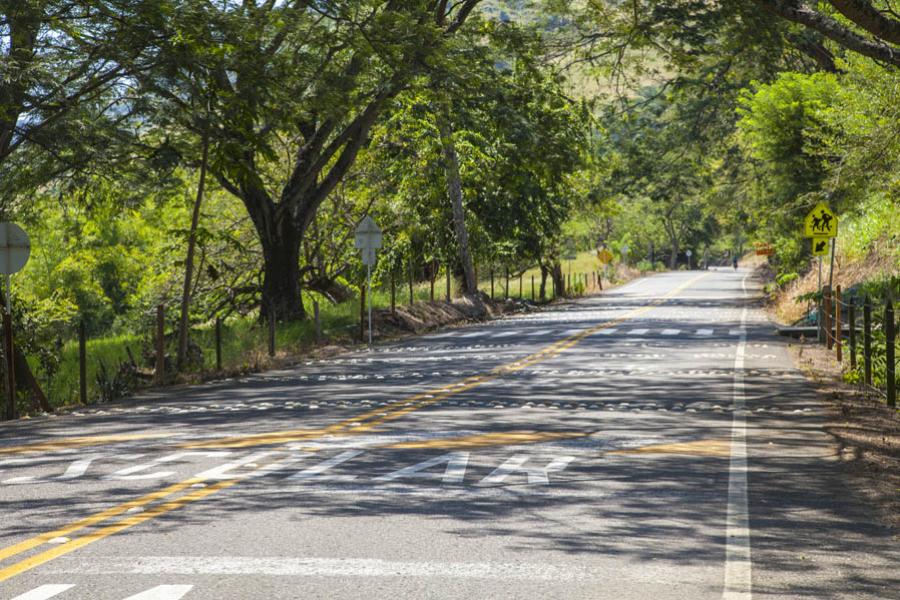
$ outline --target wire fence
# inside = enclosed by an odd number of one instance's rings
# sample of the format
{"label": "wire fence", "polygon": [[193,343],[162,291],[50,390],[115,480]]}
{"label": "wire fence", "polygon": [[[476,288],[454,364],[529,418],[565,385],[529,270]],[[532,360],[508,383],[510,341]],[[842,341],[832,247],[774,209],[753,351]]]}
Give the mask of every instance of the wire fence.
{"label": "wire fence", "polygon": [[874,300],[868,296],[859,298],[854,295],[845,296],[839,284],[833,291],[826,285],[821,296],[818,323],[818,340],[835,353],[836,360],[844,367],[846,379],[857,384],[861,388],[879,395],[884,398],[888,406],[896,407],[897,389],[897,327],[893,302],[890,296]]}

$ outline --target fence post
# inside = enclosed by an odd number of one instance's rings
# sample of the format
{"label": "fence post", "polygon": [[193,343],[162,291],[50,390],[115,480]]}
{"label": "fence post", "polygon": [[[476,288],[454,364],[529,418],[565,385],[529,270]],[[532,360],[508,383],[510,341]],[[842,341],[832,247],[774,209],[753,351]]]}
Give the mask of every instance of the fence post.
{"label": "fence post", "polygon": [[270,307],[268,318],[268,353],[269,357],[274,357],[276,352],[275,340],[276,328],[276,318],[274,309]]}
{"label": "fence post", "polygon": [[599,291],[603,291],[602,282],[602,273],[598,272],[597,274],[598,290]]}
{"label": "fence post", "polygon": [[520,300],[523,299],[523,273],[520,273],[519,278],[519,293],[518,295]]}
{"label": "fence post", "polygon": [[362,284],[360,287],[360,300],[359,333],[359,340],[362,341],[366,339],[365,332],[366,301],[366,285]]}
{"label": "fence post", "polygon": [[490,297],[492,301],[494,298],[495,293],[494,288],[494,272],[493,267],[491,267],[490,272]]}
{"label": "fence post", "polygon": [[[391,314],[394,315],[396,314],[396,280],[395,273],[392,269],[390,277],[391,303]],[[317,306],[317,303],[314,303],[314,306]],[[318,342],[318,335],[317,337],[317,344]]]}
{"label": "fence post", "polygon": [[165,378],[165,342],[164,338],[165,316],[165,308],[163,304],[157,305],[156,350],[156,369],[155,374],[157,383],[162,384]]}
{"label": "fence post", "polygon": [[871,301],[867,296],[864,300],[863,310],[864,332],[864,347],[863,351],[864,357],[864,381],[866,385],[872,385],[872,372],[871,349],[872,336],[871,335]]}
{"label": "fence post", "polygon": [[78,332],[79,336],[79,392],[80,401],[82,405],[87,404],[87,380],[86,357],[86,327],[83,318],[79,324],[79,328]]}
{"label": "fence post", "polygon": [[836,357],[838,362],[842,363],[842,321],[842,289],[841,285],[836,286],[835,305],[835,335]]}
{"label": "fence post", "polygon": [[895,356],[896,344],[896,335],[893,306],[891,301],[888,297],[885,308],[884,326],[886,337],[886,369],[887,403],[889,407],[896,407],[896,360]]}
{"label": "fence post", "polygon": [[446,267],[446,299],[447,303],[451,303],[451,271],[449,263]]}
{"label": "fence post", "polygon": [[848,310],[848,323],[850,352],[850,363],[851,369],[857,369],[857,361],[856,352],[857,348],[856,335],[856,305],[855,300],[849,303]]}
{"label": "fence post", "polygon": [[411,257],[408,260],[409,289],[409,303],[411,307],[414,303],[414,291],[412,262]]}
{"label": "fence post", "polygon": [[505,291],[504,295],[505,299],[510,297],[509,290],[509,283],[510,279],[509,272],[509,268],[505,266]]}
{"label": "fence post", "polygon": [[435,295],[434,291],[435,289],[435,281],[437,273],[434,260],[431,264],[430,283],[430,302],[434,303]]}
{"label": "fence post", "polygon": [[318,301],[314,299],[313,303],[314,317],[315,339],[316,345],[321,344],[322,338],[322,332],[320,316],[320,309]]}
{"label": "fence post", "polygon": [[534,302],[535,300],[535,277],[533,274],[531,277],[531,301]]}
{"label": "fence post", "polygon": [[221,317],[217,317],[215,324],[215,344],[216,366],[217,371],[222,371],[222,335],[221,331],[222,321]]}
{"label": "fence post", "polygon": [[827,349],[830,350],[833,348],[832,321],[832,298],[830,289],[827,285],[824,289],[824,308],[823,312],[825,327],[825,340]]}

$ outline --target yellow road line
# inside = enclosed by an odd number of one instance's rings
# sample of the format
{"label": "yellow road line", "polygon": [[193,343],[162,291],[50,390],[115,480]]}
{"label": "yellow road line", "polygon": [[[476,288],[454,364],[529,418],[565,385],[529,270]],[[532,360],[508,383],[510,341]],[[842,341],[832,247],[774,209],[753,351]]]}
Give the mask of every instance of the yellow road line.
{"label": "yellow road line", "polygon": [[[227,438],[183,445],[190,448],[248,447],[311,439],[331,434],[352,435],[363,432],[454,395],[555,356],[596,332],[634,318],[656,306],[702,278],[705,274],[694,278],[677,287],[661,298],[620,318],[598,325],[568,337],[524,358],[494,369],[487,375],[470,377],[460,382],[443,386],[432,391],[418,394],[360,414],[323,429],[293,430]],[[0,582],[101,539],[237,484],[242,479],[234,479],[218,483],[157,506],[141,514],[130,517],[0,570]],[[171,495],[201,481],[195,477],[101,512],[54,531],[40,535],[0,550],[0,560],[38,546],[49,540],[96,524],[123,513],[130,508],[144,505]],[[72,438],[68,440],[95,440],[99,438],[138,439],[127,436],[98,436],[98,438]]]}
{"label": "yellow road line", "polygon": [[696,441],[659,444],[611,451],[607,453],[624,455],[639,454],[652,454],[706,456],[726,458],[731,458],[731,440],[696,440]]}
{"label": "yellow road line", "polygon": [[126,441],[165,438],[171,434],[123,434],[121,435],[113,435],[82,437],[63,438],[56,440],[16,446],[0,447],[0,455],[21,454],[31,452],[50,451],[99,445]]}
{"label": "yellow road line", "polygon": [[21,561],[6,568],[0,570],[0,582],[20,574],[26,571],[114,534],[181,507],[185,505],[202,499],[228,487],[235,485],[239,480],[235,479],[220,482],[205,488],[194,491],[179,498],[156,506],[142,513],[128,517],[108,526]]}
{"label": "yellow road line", "polygon": [[454,449],[499,446],[516,445],[577,438],[590,436],[595,432],[569,431],[557,432],[537,431],[513,431],[509,432],[495,432],[476,434],[468,436],[451,438],[418,440],[394,443],[381,447],[389,449],[427,449],[431,448],[446,449]]}

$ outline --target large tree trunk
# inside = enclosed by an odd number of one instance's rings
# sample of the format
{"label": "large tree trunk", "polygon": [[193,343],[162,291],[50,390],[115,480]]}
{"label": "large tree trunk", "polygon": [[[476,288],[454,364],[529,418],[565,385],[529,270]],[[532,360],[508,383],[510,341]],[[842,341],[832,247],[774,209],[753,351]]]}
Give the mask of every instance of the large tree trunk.
{"label": "large tree trunk", "polygon": [[463,272],[463,293],[470,294],[477,291],[477,281],[473,263],[470,252],[463,203],[461,180],[458,157],[448,116],[446,114],[439,117],[439,125],[441,142],[444,158],[444,167],[447,181],[448,195],[451,203],[458,250],[458,256]]}
{"label": "large tree trunk", "polygon": [[275,210],[276,215],[267,235],[260,233],[260,240],[262,244],[264,263],[264,276],[260,314],[261,319],[267,319],[272,311],[277,320],[299,320],[305,318],[305,311],[302,303],[299,266],[300,246],[304,234],[284,210]]}

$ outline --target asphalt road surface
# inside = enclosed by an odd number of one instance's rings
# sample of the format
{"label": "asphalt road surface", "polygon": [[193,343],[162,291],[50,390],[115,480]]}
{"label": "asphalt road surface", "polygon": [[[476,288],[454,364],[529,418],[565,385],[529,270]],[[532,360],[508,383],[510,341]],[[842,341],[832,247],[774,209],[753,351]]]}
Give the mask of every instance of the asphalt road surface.
{"label": "asphalt road surface", "polygon": [[743,270],[658,274],[595,297],[492,323],[448,331],[264,375],[174,390],[70,414],[0,425],[0,599],[156,600],[350,598],[599,598],[605,599],[900,598],[900,555],[895,541],[836,467],[835,449],[822,429],[821,406],[755,302],[759,290]]}

